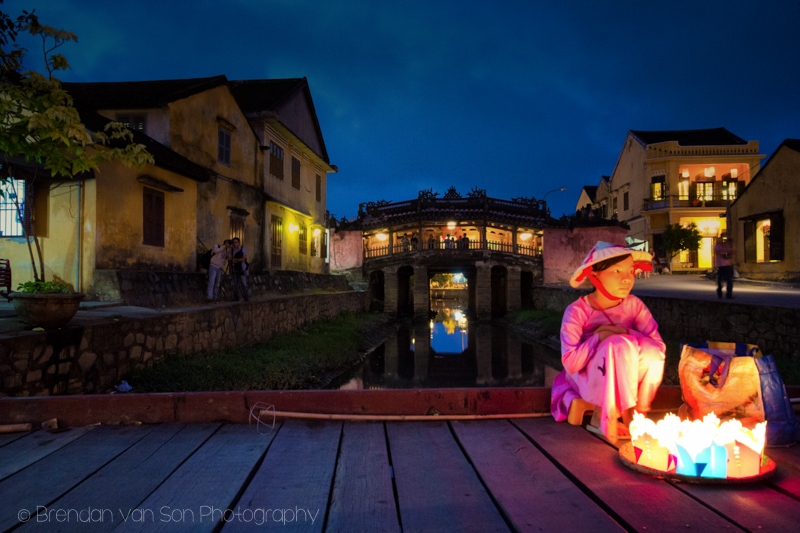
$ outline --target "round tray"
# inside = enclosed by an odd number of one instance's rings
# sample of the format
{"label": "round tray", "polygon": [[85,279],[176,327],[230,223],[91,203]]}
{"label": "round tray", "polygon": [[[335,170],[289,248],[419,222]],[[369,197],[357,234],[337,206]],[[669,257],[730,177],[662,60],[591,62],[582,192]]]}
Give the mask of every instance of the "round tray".
{"label": "round tray", "polygon": [[750,483],[764,480],[772,476],[776,469],[776,463],[768,457],[765,457],[766,464],[761,466],[760,473],[757,475],[743,478],[709,478],[697,476],[689,476],[672,472],[666,472],[637,464],[635,460],[635,452],[632,442],[627,442],[619,448],[619,458],[624,465],[638,472],[669,480],[700,484],[737,484]]}

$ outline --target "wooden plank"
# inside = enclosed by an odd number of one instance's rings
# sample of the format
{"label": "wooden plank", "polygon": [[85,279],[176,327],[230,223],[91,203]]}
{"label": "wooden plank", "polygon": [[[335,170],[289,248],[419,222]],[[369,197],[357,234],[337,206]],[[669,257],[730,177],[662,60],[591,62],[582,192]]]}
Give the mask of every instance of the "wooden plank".
{"label": "wooden plank", "polygon": [[698,485],[683,483],[681,489],[709,505],[749,531],[792,532],[800,531],[800,523],[798,519],[800,515],[800,502],[793,498],[771,488],[768,484],[728,485]]}
{"label": "wooden plank", "polygon": [[53,433],[42,430],[31,432],[3,446],[0,456],[0,480],[32,464],[82,436],[97,426],[86,426]]}
{"label": "wooden plank", "polygon": [[0,494],[5,495],[0,500],[0,531],[19,524],[20,513],[30,513],[34,515],[39,511],[49,513],[41,517],[32,518],[38,525],[56,518],[54,514],[59,509],[50,507],[50,504],[97,471],[110,461],[153,430],[154,426],[102,426],[94,429],[48,456],[0,482]]}
{"label": "wooden plank", "polygon": [[18,439],[28,435],[33,432],[29,431],[25,431],[23,432],[0,433],[0,448]]}
{"label": "wooden plank", "polygon": [[229,516],[228,511],[275,436],[275,432],[260,435],[253,426],[239,424],[223,425],[162,484],[130,514],[126,521],[120,523],[115,531],[142,531],[197,532],[214,530],[224,515]]}
{"label": "wooden plank", "polygon": [[601,501],[618,520],[630,530],[644,531],[645,527],[649,533],[662,531],[669,532],[690,528],[696,531],[736,530],[733,524],[717,513],[683,493],[665,481],[636,472],[621,463],[616,449],[582,428],[564,423],[558,423],[551,419],[524,419],[513,422],[562,468],[569,472],[597,501]]}
{"label": "wooden plank", "polygon": [[404,532],[427,531],[474,531],[479,532],[508,531],[509,527],[460,449],[446,422],[402,422],[386,424],[389,437],[389,449],[394,472],[401,523]]}
{"label": "wooden plank", "polygon": [[260,525],[243,514],[241,519],[234,519],[225,524],[224,532],[258,530],[279,525],[287,525],[307,531],[322,531],[336,464],[336,458],[342,430],[342,422],[288,420],[281,427],[261,466],[237,504],[237,508],[262,517],[264,523]]}
{"label": "wooden plank", "polygon": [[[219,428],[219,424],[201,424],[186,426],[182,424],[165,423],[160,425],[139,441],[92,476],[49,507],[53,508],[82,510],[84,522],[77,520],[48,524],[48,532],[86,531],[86,521],[94,517],[91,523],[91,532],[110,531],[135,513],[138,504],[144,500],[190,455]],[[92,509],[93,515],[88,515],[88,509]],[[25,526],[32,526],[36,524],[30,523]]]}
{"label": "wooden plank", "polygon": [[335,479],[325,532],[344,532],[361,531],[384,532],[400,531],[392,484],[392,477],[383,423],[377,422],[345,422],[341,445],[335,473]]}
{"label": "wooden plank", "polygon": [[800,499],[800,445],[796,444],[790,447],[784,448],[775,447],[766,449],[765,454],[776,462],[777,468],[773,477],[769,480],[769,484],[793,496],[797,499]]}
{"label": "wooden plank", "polygon": [[519,531],[582,531],[591,523],[591,531],[622,531],[622,527],[588,497],[538,450],[519,430],[506,420],[474,422],[451,422],[457,438],[483,481],[504,513]]}

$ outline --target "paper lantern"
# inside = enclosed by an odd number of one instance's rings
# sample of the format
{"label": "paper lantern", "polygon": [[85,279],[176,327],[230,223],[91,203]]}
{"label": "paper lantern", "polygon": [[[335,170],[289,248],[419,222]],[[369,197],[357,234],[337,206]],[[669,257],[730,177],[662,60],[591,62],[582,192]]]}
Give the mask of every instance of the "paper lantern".
{"label": "paper lantern", "polygon": [[668,473],[691,477],[722,479],[738,479],[758,476],[764,461],[763,452],[766,439],[766,422],[758,423],[753,430],[742,426],[739,420],[729,420],[721,424],[715,413],[710,413],[701,420],[681,420],[671,413],[657,423],[635,412],[630,428],[635,461],[637,465]]}

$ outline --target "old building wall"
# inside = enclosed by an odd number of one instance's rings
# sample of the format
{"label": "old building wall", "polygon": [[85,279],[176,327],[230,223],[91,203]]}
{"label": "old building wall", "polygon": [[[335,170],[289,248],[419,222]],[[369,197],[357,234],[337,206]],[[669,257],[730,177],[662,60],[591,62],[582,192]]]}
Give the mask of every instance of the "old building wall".
{"label": "old building wall", "polygon": [[[86,230],[87,235],[94,235],[96,259],[94,267],[98,269],[118,269],[169,270],[180,272],[194,271],[196,260],[196,236],[197,182],[181,175],[150,165],[140,168],[128,168],[116,163],[104,163],[97,174],[96,195],[90,202],[97,205],[93,231]],[[144,244],[143,197],[145,188],[162,193],[164,198],[164,247]],[[183,190],[179,191],[164,190],[159,183]],[[140,181],[141,179],[157,180],[149,183]]]}
{"label": "old building wall", "polygon": [[[800,279],[800,245],[796,236],[800,230],[800,185],[797,178],[800,173],[800,152],[785,146],[781,146],[741,196],[730,207],[731,236],[736,250],[736,265],[741,275],[748,278],[773,280]],[[784,260],[762,262],[746,261],[744,241],[744,222],[740,218],[781,209],[784,219]]]}
{"label": "old building wall", "polygon": [[339,230],[331,233],[330,267],[332,272],[348,270],[362,267],[363,263],[363,244],[361,231],[351,231]]}
{"label": "old building wall", "polygon": [[[227,86],[220,86],[170,103],[170,148],[194,162],[215,172],[225,178],[232,179],[251,186],[259,186],[258,178],[261,165],[261,153],[258,140]],[[218,161],[218,134],[220,127],[229,131],[231,136],[230,164],[225,164]]]}
{"label": "old building wall", "polygon": [[626,229],[618,226],[601,226],[599,227],[577,227],[573,229],[559,228],[544,228],[543,257],[543,281],[545,285],[568,285],[570,278],[596,242],[602,241],[625,245]]}

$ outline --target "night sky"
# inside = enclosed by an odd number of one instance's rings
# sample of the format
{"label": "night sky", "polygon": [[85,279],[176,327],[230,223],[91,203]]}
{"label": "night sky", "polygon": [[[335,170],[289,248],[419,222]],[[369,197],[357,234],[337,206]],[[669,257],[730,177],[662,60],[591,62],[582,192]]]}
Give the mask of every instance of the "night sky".
{"label": "night sky", "polygon": [[516,1],[242,0],[61,0],[55,1],[5,0],[0,9],[13,15],[34,7],[42,23],[75,32],[79,40],[62,48],[72,68],[59,76],[65,81],[126,81],[203,77],[223,74],[230,80],[307,77],[331,161],[340,171],[329,176],[328,208],[337,218],[356,216],[359,202],[412,200],[424,188],[444,194],[452,184],[464,195],[477,186],[496,198],[542,197],[550,190],[567,187],[546,197],[554,216],[573,212],[582,185],[597,185],[601,175],[611,175],[628,130],[662,130],[724,127],[746,140],[759,140],[761,153],[769,156],[785,138],[800,138],[800,0],[556,1]]}

